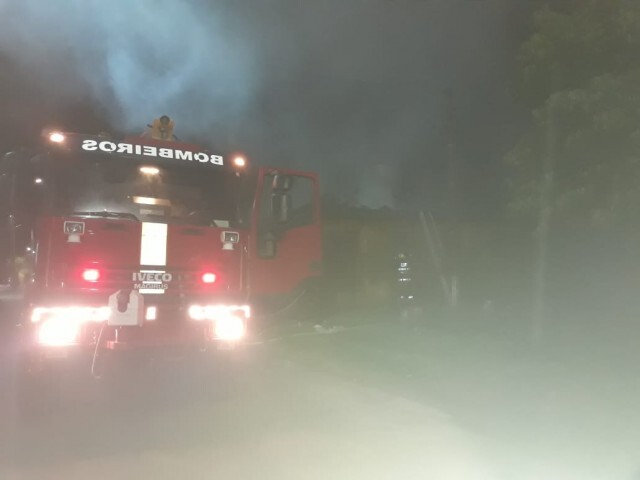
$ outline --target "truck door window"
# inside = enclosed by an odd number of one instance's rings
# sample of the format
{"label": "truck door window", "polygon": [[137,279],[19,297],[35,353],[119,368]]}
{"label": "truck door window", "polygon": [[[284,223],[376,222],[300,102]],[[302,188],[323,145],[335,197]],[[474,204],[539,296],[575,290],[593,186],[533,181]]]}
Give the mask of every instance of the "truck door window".
{"label": "truck door window", "polygon": [[258,218],[258,251],[260,256],[264,258],[275,257],[277,248],[277,243],[288,230],[302,227],[313,224],[314,220],[314,185],[312,179],[301,176],[287,176],[286,188],[282,188],[285,184],[275,179],[274,173],[264,176],[264,182],[261,194]]}
{"label": "truck door window", "polygon": [[[276,230],[287,230],[312,224],[314,220],[313,215],[313,183],[311,179],[304,177],[290,177],[289,189],[285,190],[274,188],[274,175],[265,175],[264,184],[260,201],[259,224],[261,230],[277,224]],[[287,207],[286,220],[282,221],[282,210]]]}
{"label": "truck door window", "polygon": [[290,229],[310,225],[314,222],[313,213],[313,183],[311,179],[306,177],[294,177],[292,185],[289,192],[290,198],[290,207],[288,216],[287,227]]}

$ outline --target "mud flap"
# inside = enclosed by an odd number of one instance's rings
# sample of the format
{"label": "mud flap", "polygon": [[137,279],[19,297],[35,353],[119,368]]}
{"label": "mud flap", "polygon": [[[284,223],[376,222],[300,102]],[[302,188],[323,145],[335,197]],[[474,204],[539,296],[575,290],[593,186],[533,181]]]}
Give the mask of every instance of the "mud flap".
{"label": "mud flap", "polygon": [[108,304],[111,310],[111,315],[108,321],[108,326],[142,326],[144,319],[144,296],[135,290],[120,290],[109,297]]}

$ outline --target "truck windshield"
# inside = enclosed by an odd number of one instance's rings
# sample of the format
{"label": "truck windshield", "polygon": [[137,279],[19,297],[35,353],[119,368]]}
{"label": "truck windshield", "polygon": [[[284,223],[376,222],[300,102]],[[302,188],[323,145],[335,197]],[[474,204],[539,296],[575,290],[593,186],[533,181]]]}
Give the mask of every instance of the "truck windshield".
{"label": "truck windshield", "polygon": [[49,211],[62,215],[78,215],[212,226],[225,226],[236,221],[234,176],[218,166],[204,166],[181,163],[177,164],[149,161],[143,162],[125,158],[108,157],[103,159],[54,159],[48,162],[39,179],[46,199],[44,203]]}

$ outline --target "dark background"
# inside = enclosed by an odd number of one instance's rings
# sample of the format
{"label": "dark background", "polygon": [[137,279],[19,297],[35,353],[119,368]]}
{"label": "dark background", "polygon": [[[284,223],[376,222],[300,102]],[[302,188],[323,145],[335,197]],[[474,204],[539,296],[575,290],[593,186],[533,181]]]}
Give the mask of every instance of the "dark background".
{"label": "dark background", "polygon": [[134,6],[122,1],[87,4],[31,1],[0,3],[3,25],[0,35],[0,89],[3,93],[0,144],[4,150],[32,141],[42,128],[52,126],[80,131],[117,130],[137,133],[161,113],[175,117],[179,136],[195,139],[222,151],[244,150],[254,162],[296,166],[322,172],[325,192],[371,207],[404,206],[445,210],[448,170],[447,143],[453,142],[461,209],[467,215],[489,217],[499,214],[504,187],[501,177],[501,159],[528,116],[510,94],[514,53],[527,34],[532,1],[489,0],[415,1],[366,0],[303,5],[290,0],[274,0],[243,5],[228,1],[140,1]]}

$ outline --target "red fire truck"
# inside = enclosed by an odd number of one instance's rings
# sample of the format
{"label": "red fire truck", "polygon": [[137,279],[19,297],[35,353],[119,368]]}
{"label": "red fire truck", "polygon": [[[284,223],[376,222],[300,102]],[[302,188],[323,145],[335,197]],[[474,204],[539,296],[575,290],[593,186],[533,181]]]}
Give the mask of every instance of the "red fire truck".
{"label": "red fire truck", "polygon": [[254,307],[259,300],[286,295],[321,272],[321,236],[318,177],[313,173],[276,168],[251,168],[244,158],[226,158],[190,144],[144,136],[116,139],[107,134],[87,135],[54,131],[44,133],[37,149],[9,152],[0,162],[0,285],[19,293],[23,344],[30,358],[46,359],[51,356],[93,355],[97,352],[172,347],[203,349],[226,349],[243,343],[252,329]]}

